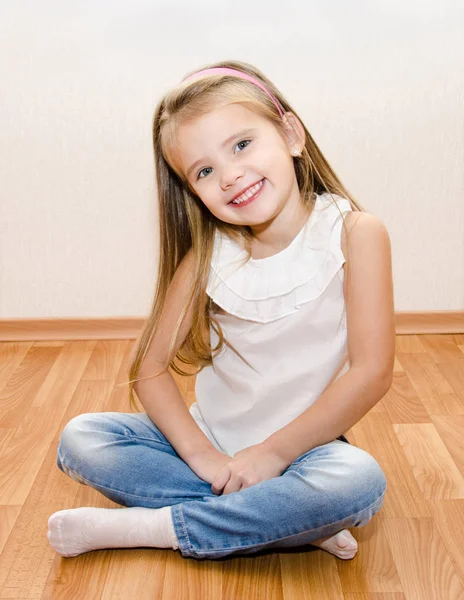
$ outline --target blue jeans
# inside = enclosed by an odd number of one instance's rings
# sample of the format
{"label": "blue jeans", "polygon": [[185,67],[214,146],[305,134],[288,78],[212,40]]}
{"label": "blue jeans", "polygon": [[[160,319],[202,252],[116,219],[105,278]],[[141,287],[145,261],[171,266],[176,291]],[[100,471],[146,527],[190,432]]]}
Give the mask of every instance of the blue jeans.
{"label": "blue jeans", "polygon": [[62,431],[57,452],[57,465],[65,473],[78,482],[92,487],[114,502],[127,507],[139,506],[153,508],[172,506],[173,522],[182,556],[200,559],[214,559],[236,554],[251,554],[262,550],[300,546],[334,534],[343,529],[364,526],[381,508],[386,488],[386,477],[376,460],[367,452],[340,439],[313,448],[299,457],[279,476],[226,495],[213,495],[211,484],[199,478],[176,452],[167,439],[145,413],[102,412],[81,414],[71,419]]}

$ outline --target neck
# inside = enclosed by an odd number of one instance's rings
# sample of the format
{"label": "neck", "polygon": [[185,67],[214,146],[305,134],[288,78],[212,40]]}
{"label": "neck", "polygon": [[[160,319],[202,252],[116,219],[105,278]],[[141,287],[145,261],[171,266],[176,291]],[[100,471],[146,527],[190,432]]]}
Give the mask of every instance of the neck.
{"label": "neck", "polygon": [[311,209],[309,206],[303,204],[298,190],[298,194],[293,200],[289,199],[282,210],[270,220],[258,225],[251,226],[252,231],[254,238],[251,248],[252,252],[252,258],[265,258],[281,251],[289,246],[307,222]]}

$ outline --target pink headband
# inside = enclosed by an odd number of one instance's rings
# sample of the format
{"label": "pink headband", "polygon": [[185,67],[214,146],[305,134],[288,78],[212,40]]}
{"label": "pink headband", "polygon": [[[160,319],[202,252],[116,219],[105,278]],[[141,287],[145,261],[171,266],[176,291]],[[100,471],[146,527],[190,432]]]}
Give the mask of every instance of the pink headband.
{"label": "pink headband", "polygon": [[185,82],[204,74],[230,74],[235,76],[249,81],[253,83],[264,91],[276,106],[278,110],[281,117],[283,117],[283,112],[278,102],[274,96],[266,89],[266,87],[255,78],[241,71],[232,68],[220,67],[215,67],[213,68],[205,69],[197,72],[183,79],[182,82]]}

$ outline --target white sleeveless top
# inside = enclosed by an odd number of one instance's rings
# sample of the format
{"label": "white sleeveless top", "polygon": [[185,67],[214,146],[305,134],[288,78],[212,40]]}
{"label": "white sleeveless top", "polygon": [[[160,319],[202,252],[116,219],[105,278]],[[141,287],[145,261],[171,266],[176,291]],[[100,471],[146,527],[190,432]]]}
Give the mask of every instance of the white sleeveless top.
{"label": "white sleeveless top", "polygon": [[[345,259],[341,249],[342,218],[335,201],[343,215],[352,210],[349,200],[334,194],[317,195],[314,208],[306,223],[288,247],[274,255],[261,259],[251,259],[243,266],[236,268],[247,252],[227,236],[216,230],[211,268],[206,292],[227,314],[213,313],[223,330],[225,338],[239,355],[225,344],[220,353],[196,377],[196,402],[191,405],[190,413],[216,449],[231,456],[243,448],[259,443],[292,421],[314,403],[327,387],[349,369],[345,305],[343,287]],[[216,347],[219,337],[210,327],[211,346]]]}

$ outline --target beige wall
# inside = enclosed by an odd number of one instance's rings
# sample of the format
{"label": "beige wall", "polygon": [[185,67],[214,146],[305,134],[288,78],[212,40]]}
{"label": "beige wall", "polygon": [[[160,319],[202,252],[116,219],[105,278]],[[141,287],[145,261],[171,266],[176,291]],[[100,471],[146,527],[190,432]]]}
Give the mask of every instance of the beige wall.
{"label": "beige wall", "polygon": [[340,177],[365,208],[385,221],[392,240],[396,311],[464,310],[464,297],[464,10],[451,0],[431,2],[293,2],[157,2],[153,1],[69,3],[47,0],[37,3],[19,1],[0,4],[0,318],[146,316],[153,295],[158,249],[151,125],[154,108],[162,93],[189,70],[210,61],[233,58],[253,63],[276,83],[299,114]]}

